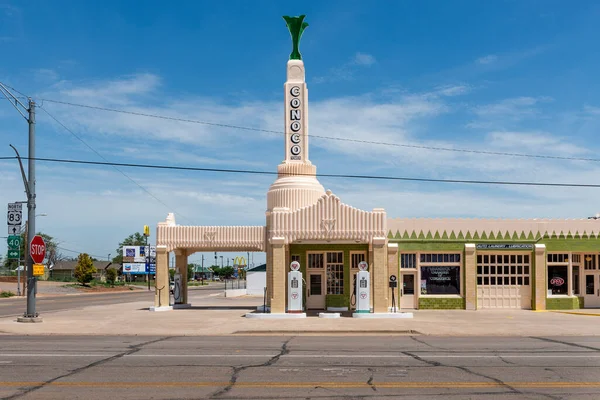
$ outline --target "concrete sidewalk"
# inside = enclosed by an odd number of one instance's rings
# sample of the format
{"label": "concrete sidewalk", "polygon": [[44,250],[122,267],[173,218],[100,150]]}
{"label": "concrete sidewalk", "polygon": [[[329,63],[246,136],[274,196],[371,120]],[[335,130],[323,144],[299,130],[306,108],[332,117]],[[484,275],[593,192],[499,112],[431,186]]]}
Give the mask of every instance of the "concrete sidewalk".
{"label": "concrete sidewalk", "polygon": [[74,310],[53,312],[42,315],[44,322],[37,324],[17,323],[14,317],[0,318],[0,334],[51,335],[144,335],[177,336],[271,334],[276,335],[325,335],[329,334],[360,335],[404,335],[409,334],[463,336],[545,336],[550,334],[554,336],[582,335],[591,336],[600,335],[600,319],[590,316],[551,312],[535,312],[524,310],[481,310],[477,311],[451,310],[438,311],[430,310],[416,310],[413,319],[380,319],[376,320],[345,318],[334,319],[312,318],[289,320],[262,320],[245,318],[245,314],[254,310],[263,303],[260,297],[223,298],[220,293],[193,299],[192,308],[161,312],[148,312],[148,301],[117,304],[106,306],[92,306]]}

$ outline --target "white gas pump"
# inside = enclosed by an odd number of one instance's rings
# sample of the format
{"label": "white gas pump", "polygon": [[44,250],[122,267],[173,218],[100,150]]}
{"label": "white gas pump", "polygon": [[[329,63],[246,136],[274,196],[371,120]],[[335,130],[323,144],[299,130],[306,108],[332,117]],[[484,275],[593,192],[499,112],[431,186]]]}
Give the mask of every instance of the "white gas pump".
{"label": "white gas pump", "polygon": [[294,260],[290,265],[291,270],[288,274],[288,313],[303,313],[303,288],[302,273],[299,271],[300,267],[300,263]]}
{"label": "white gas pump", "polygon": [[356,300],[356,313],[370,313],[370,275],[368,271],[368,265],[365,261],[361,261],[358,266],[359,270],[356,276],[355,296]]}
{"label": "white gas pump", "polygon": [[174,300],[174,304],[183,304],[182,275],[179,273],[175,273],[174,276],[174,285],[173,292]]}

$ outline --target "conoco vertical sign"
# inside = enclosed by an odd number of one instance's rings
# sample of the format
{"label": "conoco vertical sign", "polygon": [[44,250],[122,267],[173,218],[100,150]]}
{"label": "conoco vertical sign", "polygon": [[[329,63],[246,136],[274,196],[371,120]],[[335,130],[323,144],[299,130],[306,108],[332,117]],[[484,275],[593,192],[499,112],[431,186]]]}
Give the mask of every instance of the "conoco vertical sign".
{"label": "conoco vertical sign", "polygon": [[33,238],[30,244],[30,253],[34,263],[39,264],[43,263],[45,257],[46,251],[46,246],[44,241],[42,237],[36,234]]}

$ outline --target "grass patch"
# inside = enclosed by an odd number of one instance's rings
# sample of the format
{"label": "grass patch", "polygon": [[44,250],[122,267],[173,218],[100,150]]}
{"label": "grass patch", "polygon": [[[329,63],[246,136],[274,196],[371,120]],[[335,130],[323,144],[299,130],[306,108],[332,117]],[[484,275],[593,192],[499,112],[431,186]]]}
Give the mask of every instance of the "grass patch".
{"label": "grass patch", "polygon": [[0,298],[7,298],[15,296],[15,293],[14,293],[10,291],[1,291],[0,294]]}

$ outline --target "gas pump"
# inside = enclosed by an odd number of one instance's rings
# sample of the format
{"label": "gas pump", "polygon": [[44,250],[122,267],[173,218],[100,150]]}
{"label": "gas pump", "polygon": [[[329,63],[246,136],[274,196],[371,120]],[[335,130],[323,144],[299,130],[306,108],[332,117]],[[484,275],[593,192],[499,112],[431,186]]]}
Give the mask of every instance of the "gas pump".
{"label": "gas pump", "polygon": [[182,275],[179,273],[175,273],[174,276],[174,288],[173,290],[174,304],[181,304],[183,303],[182,282]]}
{"label": "gas pump", "polygon": [[300,267],[300,263],[294,260],[290,265],[291,270],[288,274],[288,313],[303,313],[303,282],[302,273],[299,271]]}
{"label": "gas pump", "polygon": [[356,313],[370,313],[370,275],[368,271],[368,265],[365,261],[361,261],[358,266],[359,270],[356,276],[355,283]]}

